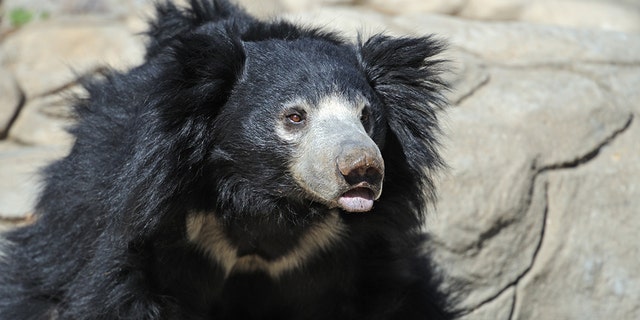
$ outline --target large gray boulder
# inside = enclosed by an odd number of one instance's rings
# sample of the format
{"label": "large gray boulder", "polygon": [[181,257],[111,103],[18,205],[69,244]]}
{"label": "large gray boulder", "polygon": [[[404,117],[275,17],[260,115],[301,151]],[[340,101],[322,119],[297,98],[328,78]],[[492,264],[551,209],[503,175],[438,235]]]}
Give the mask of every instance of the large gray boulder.
{"label": "large gray boulder", "polygon": [[0,46],[0,63],[12,72],[28,99],[56,92],[75,82],[78,75],[94,72],[106,67],[113,67],[123,69],[139,62],[142,58],[143,38],[132,34],[126,27],[109,19],[97,17],[75,17],[63,19],[53,19],[30,23],[10,35]]}
{"label": "large gray boulder", "polygon": [[534,264],[516,285],[514,319],[640,319],[640,277],[637,272],[640,259],[639,235],[640,221],[638,217],[640,199],[640,124],[636,118],[600,149],[598,154],[593,160],[576,167],[547,172],[543,176],[547,190],[547,202],[544,237]]}
{"label": "large gray boulder", "polygon": [[3,139],[7,136],[10,126],[17,116],[24,101],[24,97],[16,81],[11,73],[0,65],[0,139]]}
{"label": "large gray boulder", "polygon": [[[449,34],[455,50],[467,53],[461,62],[464,77],[475,81],[459,80],[465,93],[452,100],[456,106],[448,117],[448,139],[445,143],[445,156],[452,169],[441,179],[439,203],[427,226],[433,240],[427,245],[444,275],[444,290],[450,290],[458,299],[455,308],[467,319],[598,319],[604,318],[629,319],[639,317],[638,278],[634,271],[640,256],[632,243],[640,242],[640,235],[633,232],[617,232],[620,224],[627,224],[627,230],[634,230],[633,218],[640,204],[640,175],[637,170],[638,145],[632,141],[640,100],[637,89],[640,79],[639,36],[627,34],[566,29],[517,23],[486,23],[457,21],[449,18],[435,17],[433,25],[444,34]],[[613,141],[626,151],[626,162],[613,166],[606,163],[604,152]],[[429,16],[415,17],[408,19],[398,17],[395,21],[407,30],[428,30]],[[597,223],[584,216],[585,212],[600,212],[602,219]],[[605,278],[585,283],[585,278],[601,276]],[[588,184],[585,179],[594,172],[599,172]],[[556,233],[549,233],[550,220],[554,225]],[[558,178],[561,185],[569,190],[554,185]],[[587,166],[592,170],[580,174]]]}

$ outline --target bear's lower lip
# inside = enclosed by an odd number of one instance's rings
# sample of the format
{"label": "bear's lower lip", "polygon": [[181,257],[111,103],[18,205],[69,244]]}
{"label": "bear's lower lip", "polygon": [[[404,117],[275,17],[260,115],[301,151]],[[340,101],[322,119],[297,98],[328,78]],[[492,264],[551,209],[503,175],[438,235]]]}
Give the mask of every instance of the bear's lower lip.
{"label": "bear's lower lip", "polygon": [[374,199],[374,195],[372,190],[363,187],[359,187],[350,190],[346,192],[338,199],[338,203],[342,209],[348,212],[365,212],[371,210],[373,206]]}

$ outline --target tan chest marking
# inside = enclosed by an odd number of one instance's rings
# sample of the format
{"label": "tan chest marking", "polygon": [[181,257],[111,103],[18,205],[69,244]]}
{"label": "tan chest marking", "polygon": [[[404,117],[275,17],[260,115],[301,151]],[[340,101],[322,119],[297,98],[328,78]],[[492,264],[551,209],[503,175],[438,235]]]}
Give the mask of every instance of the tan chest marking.
{"label": "tan chest marking", "polygon": [[345,229],[337,210],[333,210],[325,219],[310,227],[300,238],[295,247],[286,254],[273,261],[268,261],[257,255],[237,256],[237,249],[225,236],[221,224],[213,214],[205,214],[199,213],[191,214],[187,217],[186,226],[188,239],[195,244],[224,269],[226,277],[232,273],[244,273],[258,271],[264,271],[273,278],[277,278],[285,272],[299,268],[311,257],[322,251],[327,249],[341,237]]}

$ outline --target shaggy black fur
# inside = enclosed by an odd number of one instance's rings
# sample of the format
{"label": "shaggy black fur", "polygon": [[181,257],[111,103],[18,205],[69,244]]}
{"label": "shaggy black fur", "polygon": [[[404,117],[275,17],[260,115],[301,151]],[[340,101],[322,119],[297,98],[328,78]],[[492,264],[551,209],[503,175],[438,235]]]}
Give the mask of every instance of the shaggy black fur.
{"label": "shaggy black fur", "polygon": [[[422,223],[425,201],[432,200],[434,187],[429,175],[443,165],[437,152],[437,114],[444,104],[441,93],[447,87],[439,78],[442,61],[432,58],[443,50],[442,44],[432,38],[396,38],[380,35],[354,45],[329,32],[295,26],[285,22],[261,22],[225,1],[192,0],[189,9],[180,9],[171,4],[158,5],[158,19],[152,22],[145,64],[124,73],[114,73],[85,83],[90,97],[75,104],[79,122],[71,131],[77,139],[69,155],[47,167],[44,173],[45,184],[37,205],[37,222],[6,234],[0,266],[0,319],[446,319],[443,297],[436,292],[434,278],[426,259],[420,253],[422,237],[417,230]],[[381,150],[385,164],[384,192],[370,213],[339,213],[347,229],[340,242],[306,261],[304,266],[274,279],[262,273],[224,275],[219,266],[187,240],[185,222],[188,212],[214,212],[227,228],[227,235],[242,252],[256,253],[268,260],[287,252],[312,223],[324,217],[330,209],[307,198],[287,170],[293,146],[278,139],[274,132],[275,105],[300,96],[315,102],[335,92],[348,97],[363,95],[371,102],[370,135]]]}

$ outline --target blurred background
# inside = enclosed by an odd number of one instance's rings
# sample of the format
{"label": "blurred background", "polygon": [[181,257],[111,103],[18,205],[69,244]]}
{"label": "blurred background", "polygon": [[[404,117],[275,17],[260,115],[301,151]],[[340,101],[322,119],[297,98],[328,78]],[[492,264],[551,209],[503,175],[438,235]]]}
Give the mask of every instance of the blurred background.
{"label": "blurred background", "polygon": [[[452,106],[442,118],[444,125],[443,152],[450,167],[438,180],[440,199],[432,210],[425,228],[431,238],[424,246],[443,278],[443,289],[456,296],[460,319],[640,319],[640,0],[241,0],[249,11],[265,19],[278,15],[294,22],[337,30],[352,38],[359,32],[366,37],[381,31],[400,36],[434,34],[451,44],[446,56],[451,62],[446,77],[455,88],[447,94]],[[39,188],[38,170],[45,164],[66,154],[73,139],[63,129],[73,122],[67,98],[84,93],[75,80],[80,75],[96,74],[108,68],[124,70],[142,61],[146,20],[154,15],[150,0],[0,0],[0,229],[6,230],[31,221],[33,204]]]}

